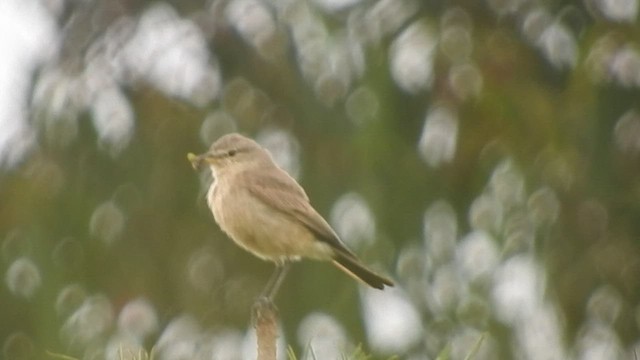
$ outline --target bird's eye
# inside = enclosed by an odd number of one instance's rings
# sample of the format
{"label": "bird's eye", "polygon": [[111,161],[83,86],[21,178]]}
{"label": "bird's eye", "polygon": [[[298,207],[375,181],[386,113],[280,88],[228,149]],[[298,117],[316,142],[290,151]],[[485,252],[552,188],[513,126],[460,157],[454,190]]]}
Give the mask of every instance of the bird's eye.
{"label": "bird's eye", "polygon": [[231,157],[235,156],[237,151],[235,150],[231,150],[226,154],[229,154],[227,155]]}

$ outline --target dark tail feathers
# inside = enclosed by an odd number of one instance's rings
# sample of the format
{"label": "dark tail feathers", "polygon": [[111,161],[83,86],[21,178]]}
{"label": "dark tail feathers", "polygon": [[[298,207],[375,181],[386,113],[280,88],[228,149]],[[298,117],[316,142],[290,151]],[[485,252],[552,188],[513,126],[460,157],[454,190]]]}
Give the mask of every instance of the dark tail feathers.
{"label": "dark tail feathers", "polygon": [[336,251],[332,262],[339,268],[352,277],[367,284],[373,288],[384,289],[384,286],[394,286],[394,283],[389,279],[374,273],[363,265],[354,257],[348,254],[344,254],[338,251]]}

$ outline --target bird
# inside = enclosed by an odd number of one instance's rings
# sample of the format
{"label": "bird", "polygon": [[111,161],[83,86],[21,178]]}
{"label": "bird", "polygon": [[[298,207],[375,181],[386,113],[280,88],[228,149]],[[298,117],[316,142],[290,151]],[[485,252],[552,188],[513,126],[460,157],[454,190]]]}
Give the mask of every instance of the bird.
{"label": "bird", "polygon": [[207,193],[207,202],[217,224],[235,243],[259,258],[275,263],[276,269],[262,294],[268,298],[273,297],[289,269],[291,263],[304,258],[331,262],[350,276],[374,288],[383,290],[386,286],[394,286],[393,281],[368,269],[345,244],[327,222],[312,206],[306,193],[296,180],[275,163],[269,151],[253,140],[238,133],[231,133],[221,137],[212,144],[208,151],[200,155],[188,154],[188,159],[196,170],[208,164],[214,179]]}

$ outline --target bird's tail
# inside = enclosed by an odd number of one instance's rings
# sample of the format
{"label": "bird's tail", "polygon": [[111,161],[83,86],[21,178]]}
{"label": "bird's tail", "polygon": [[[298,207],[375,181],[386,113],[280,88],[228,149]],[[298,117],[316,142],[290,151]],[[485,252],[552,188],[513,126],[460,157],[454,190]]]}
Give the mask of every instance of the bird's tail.
{"label": "bird's tail", "polygon": [[394,286],[394,283],[389,279],[374,273],[359,262],[354,256],[337,251],[336,251],[333,258],[333,262],[336,266],[355,279],[363,282],[374,288],[382,289],[386,286]]}

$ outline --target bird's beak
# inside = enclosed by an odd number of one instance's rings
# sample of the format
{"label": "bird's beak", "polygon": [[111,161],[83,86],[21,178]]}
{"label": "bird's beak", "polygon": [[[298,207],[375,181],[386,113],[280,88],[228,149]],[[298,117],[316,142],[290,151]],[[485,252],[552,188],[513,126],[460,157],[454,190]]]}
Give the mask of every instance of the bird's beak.
{"label": "bird's beak", "polygon": [[188,153],[187,156],[188,161],[190,162],[192,166],[195,170],[199,170],[205,163],[207,164],[211,164],[215,162],[218,157],[214,154],[210,152],[209,152],[198,155],[196,155],[192,153]]}

